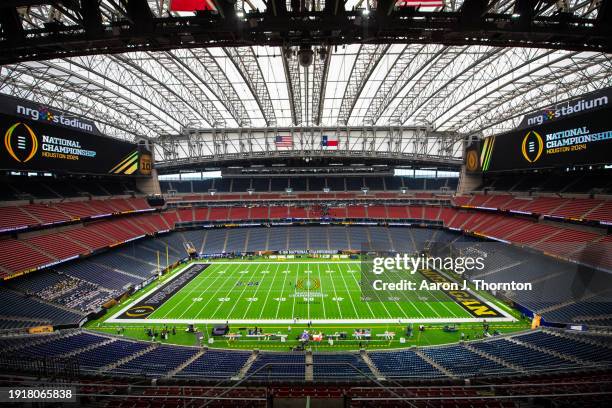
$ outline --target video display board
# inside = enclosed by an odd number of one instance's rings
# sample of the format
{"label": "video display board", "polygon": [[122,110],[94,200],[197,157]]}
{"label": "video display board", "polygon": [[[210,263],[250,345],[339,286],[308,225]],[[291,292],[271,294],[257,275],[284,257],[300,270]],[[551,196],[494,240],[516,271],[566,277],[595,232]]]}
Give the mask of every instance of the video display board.
{"label": "video display board", "polygon": [[476,173],[481,171],[479,156],[480,154],[480,141],[474,141],[466,147],[464,158],[464,162],[466,171],[470,173]]}
{"label": "video display board", "polygon": [[602,105],[596,109],[586,110],[582,113],[551,121],[524,127],[507,133],[485,138],[480,151],[480,168],[484,171],[505,171],[574,166],[575,165],[591,165],[612,163],[612,109],[607,97]]}
{"label": "video display board", "polygon": [[[86,174],[131,175],[150,175],[152,164],[150,152],[136,144],[118,140],[101,135],[93,123],[77,117],[66,116],[65,114],[17,100],[3,98],[0,102],[0,135],[3,139],[0,149],[0,168],[6,170],[31,171],[51,171]],[[15,113],[9,114],[11,106]]]}

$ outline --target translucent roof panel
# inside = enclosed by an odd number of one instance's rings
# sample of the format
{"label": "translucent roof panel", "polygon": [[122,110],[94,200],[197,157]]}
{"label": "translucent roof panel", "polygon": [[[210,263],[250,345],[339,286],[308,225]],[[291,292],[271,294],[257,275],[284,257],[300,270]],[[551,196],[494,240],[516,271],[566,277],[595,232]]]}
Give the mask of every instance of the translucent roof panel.
{"label": "translucent roof panel", "polygon": [[434,130],[462,133],[491,134],[512,128],[526,112],[593,90],[612,85],[612,62],[609,54],[538,49],[473,46],[359,44],[335,47],[313,47],[313,63],[307,67],[300,64],[297,49],[283,49],[279,47],[244,47],[237,49],[215,48],[86,56],[64,59],[20,63],[0,67],[0,92],[51,105],[91,119],[108,135],[129,140],[179,134],[189,129],[252,127],[330,126],[426,126]]}

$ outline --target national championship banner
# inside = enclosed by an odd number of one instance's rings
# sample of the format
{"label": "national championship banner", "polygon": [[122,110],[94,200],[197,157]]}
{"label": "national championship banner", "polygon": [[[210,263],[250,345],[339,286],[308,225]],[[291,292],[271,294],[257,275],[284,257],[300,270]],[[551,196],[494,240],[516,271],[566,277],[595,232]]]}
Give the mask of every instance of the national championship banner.
{"label": "national championship banner", "polygon": [[[2,140],[0,147],[0,169],[20,171],[47,171],[86,174],[129,175],[150,175],[152,164],[151,153],[137,144],[122,141],[101,135],[93,123],[82,118],[68,115],[59,111],[19,100],[0,98],[0,136]],[[11,107],[15,111],[9,114]]]}
{"label": "national championship banner", "polygon": [[543,121],[541,125],[537,124],[528,126],[517,130],[483,139],[479,163],[483,171],[507,171],[587,165],[610,164],[612,159],[612,105],[608,104],[608,97],[603,97],[598,104],[598,108],[593,108],[586,109],[584,104],[575,104],[574,107],[582,106],[584,114],[568,114],[562,119]]}

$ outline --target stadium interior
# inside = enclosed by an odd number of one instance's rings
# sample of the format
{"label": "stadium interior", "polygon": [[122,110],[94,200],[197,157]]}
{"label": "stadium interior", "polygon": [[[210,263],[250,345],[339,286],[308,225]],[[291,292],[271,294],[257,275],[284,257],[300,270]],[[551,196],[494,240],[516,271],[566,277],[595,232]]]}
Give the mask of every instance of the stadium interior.
{"label": "stadium interior", "polygon": [[[338,0],[278,2],[263,0],[9,0],[0,3],[0,268],[0,403],[18,406],[89,406],[101,408],[255,407],[524,407],[607,406],[612,390],[612,0]],[[415,259],[480,257],[485,266],[464,272],[452,267],[414,267],[408,280],[419,289],[371,294],[369,275],[372,257],[401,255]],[[46,397],[22,392],[47,389],[65,390]]]}

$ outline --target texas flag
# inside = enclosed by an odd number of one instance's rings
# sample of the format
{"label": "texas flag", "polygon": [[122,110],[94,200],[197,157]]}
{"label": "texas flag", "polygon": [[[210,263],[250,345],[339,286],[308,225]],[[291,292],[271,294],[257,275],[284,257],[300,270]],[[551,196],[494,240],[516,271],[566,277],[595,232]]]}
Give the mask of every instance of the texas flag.
{"label": "texas flag", "polygon": [[212,0],[170,0],[170,11],[185,11],[189,12],[205,10],[216,10]]}
{"label": "texas flag", "polygon": [[335,135],[322,135],[322,140],[321,142],[322,146],[327,147],[338,147],[338,136],[334,134]]}

